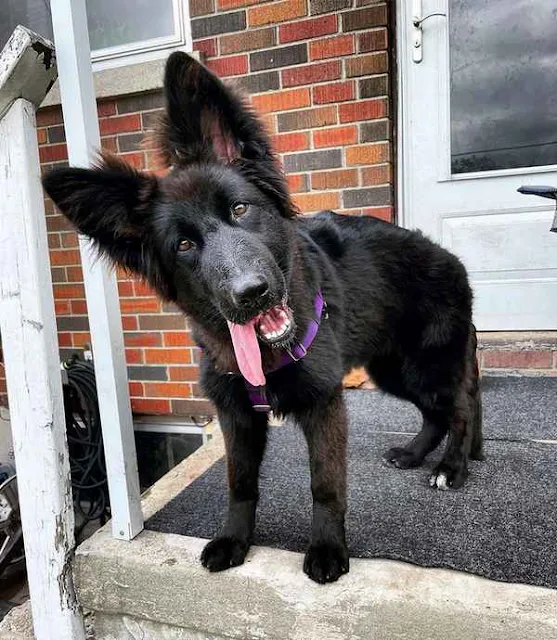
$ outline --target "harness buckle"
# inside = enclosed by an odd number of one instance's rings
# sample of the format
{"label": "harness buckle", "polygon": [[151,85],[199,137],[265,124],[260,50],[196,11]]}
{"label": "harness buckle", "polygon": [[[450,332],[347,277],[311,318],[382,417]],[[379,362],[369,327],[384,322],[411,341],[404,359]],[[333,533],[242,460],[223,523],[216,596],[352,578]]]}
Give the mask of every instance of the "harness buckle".
{"label": "harness buckle", "polygon": [[285,349],[288,354],[292,359],[295,363],[307,355],[307,351],[306,347],[302,344],[298,342],[297,347],[300,348],[303,352],[303,353],[297,357],[293,353],[292,349],[288,348]]}

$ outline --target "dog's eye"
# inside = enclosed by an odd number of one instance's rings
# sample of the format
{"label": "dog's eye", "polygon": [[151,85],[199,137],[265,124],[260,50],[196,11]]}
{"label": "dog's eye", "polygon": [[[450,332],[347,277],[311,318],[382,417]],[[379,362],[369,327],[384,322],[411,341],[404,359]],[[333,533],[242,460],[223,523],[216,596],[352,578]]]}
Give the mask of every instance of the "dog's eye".
{"label": "dog's eye", "polygon": [[194,247],[194,243],[187,239],[183,239],[179,244],[178,247],[178,251],[181,252],[186,252],[188,251]]}
{"label": "dog's eye", "polygon": [[249,208],[249,204],[245,203],[240,202],[233,204],[231,208],[231,213],[232,213],[234,217],[240,217],[245,214],[248,210]]}

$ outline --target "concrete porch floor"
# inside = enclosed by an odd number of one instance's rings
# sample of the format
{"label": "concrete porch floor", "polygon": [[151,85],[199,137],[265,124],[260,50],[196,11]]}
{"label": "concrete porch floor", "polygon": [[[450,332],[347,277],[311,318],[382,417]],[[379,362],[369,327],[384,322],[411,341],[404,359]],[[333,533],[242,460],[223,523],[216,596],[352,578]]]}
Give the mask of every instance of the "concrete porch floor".
{"label": "concrete porch floor", "polygon": [[[352,559],[350,573],[337,583],[325,586],[313,584],[301,571],[302,556],[296,553],[261,547],[253,548],[244,566],[219,574],[211,574],[202,568],[198,559],[206,540],[144,530],[131,544],[112,539],[109,528],[105,527],[78,548],[75,560],[75,580],[82,606],[93,613],[95,637],[99,640],[144,639],[195,640],[210,639],[337,640],[402,639],[453,640],[525,639],[549,640],[557,638],[557,592],[551,589],[495,582],[463,573],[439,569],[426,569],[399,562],[373,559]],[[221,434],[216,429],[214,439],[165,476],[144,497],[143,506],[146,519],[151,516],[221,457],[223,451]]]}

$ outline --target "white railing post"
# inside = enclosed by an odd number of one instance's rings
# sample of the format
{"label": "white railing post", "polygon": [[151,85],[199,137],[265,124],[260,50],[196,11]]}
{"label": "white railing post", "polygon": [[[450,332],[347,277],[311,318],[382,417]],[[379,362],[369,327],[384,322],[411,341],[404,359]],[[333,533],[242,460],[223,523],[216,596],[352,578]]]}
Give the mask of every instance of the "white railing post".
{"label": "white railing post", "polygon": [[85,640],[83,622],[74,591],[71,568],[74,546],[74,520],[60,368],[43,196],[36,134],[35,105],[41,102],[56,74],[51,57],[52,44],[18,26],[0,58],[0,322],[18,485],[18,490],[35,637],[39,640]]}
{"label": "white railing post", "polygon": [[[93,351],[111,506],[113,536],[127,541],[136,536],[143,528],[133,424],[129,396],[123,337],[116,277],[91,251],[88,242],[80,237],[80,246]],[[85,5],[85,0],[50,0],[61,96],[69,159],[71,166],[90,166],[100,145],[100,139],[94,90]]]}

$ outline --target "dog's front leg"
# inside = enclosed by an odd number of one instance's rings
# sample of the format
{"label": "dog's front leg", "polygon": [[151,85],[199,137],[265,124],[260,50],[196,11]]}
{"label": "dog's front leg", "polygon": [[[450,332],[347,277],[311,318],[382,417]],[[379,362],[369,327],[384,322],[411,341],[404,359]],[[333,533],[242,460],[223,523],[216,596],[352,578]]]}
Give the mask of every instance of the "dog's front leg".
{"label": "dog's front leg", "polygon": [[267,415],[239,409],[235,410],[219,410],[218,415],[225,442],[227,461],[229,488],[229,504],[227,518],[221,533],[206,546],[201,557],[202,564],[211,571],[220,571],[242,564],[249,548],[255,523],[255,515],[259,492],[258,487],[259,470],[265,448],[268,424]]}
{"label": "dog's front leg", "polygon": [[304,562],[304,572],[313,580],[320,583],[333,582],[349,570],[349,561],[345,538],[346,486],[346,465],[347,415],[340,387],[327,401],[298,417],[307,440],[310,462],[313,503],[313,515],[311,541]]}

